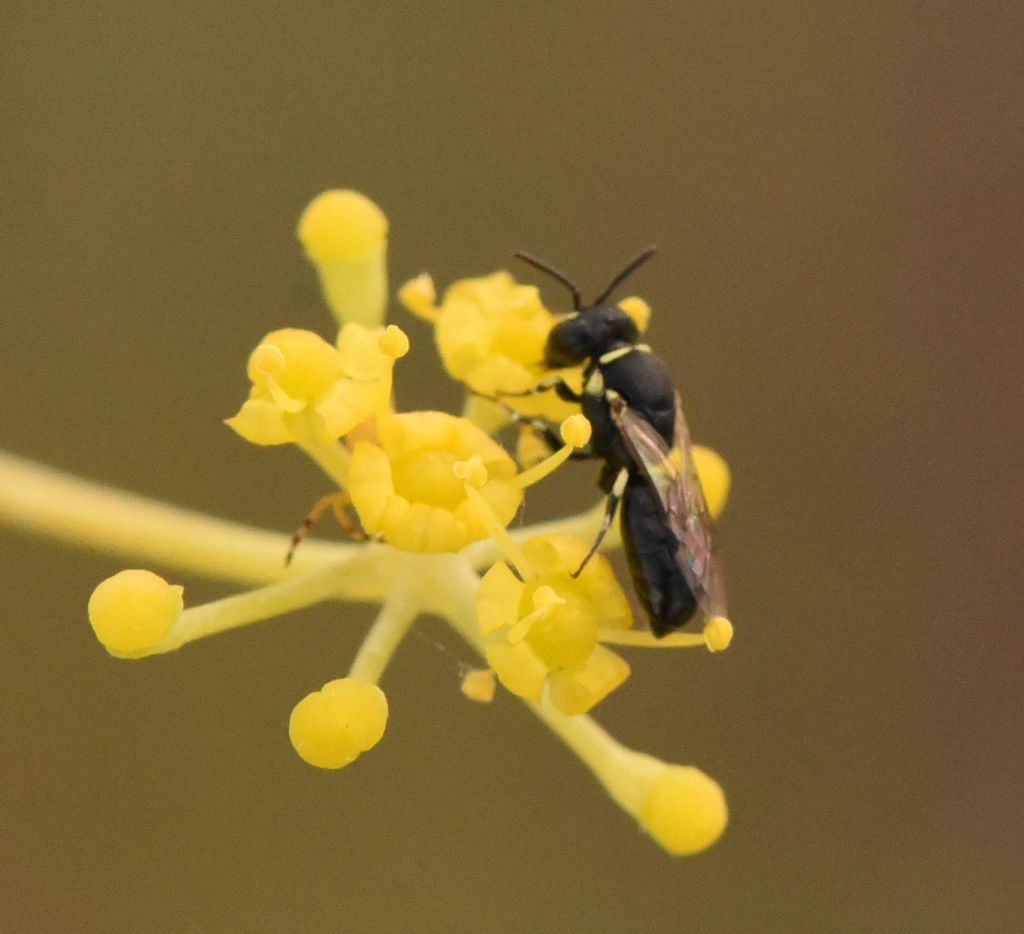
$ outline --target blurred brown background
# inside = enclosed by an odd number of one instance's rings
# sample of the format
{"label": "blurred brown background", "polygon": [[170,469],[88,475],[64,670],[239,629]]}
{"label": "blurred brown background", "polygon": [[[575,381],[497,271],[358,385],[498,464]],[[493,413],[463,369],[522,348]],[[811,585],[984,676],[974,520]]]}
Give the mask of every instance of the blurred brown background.
{"label": "blurred brown background", "polygon": [[[182,505],[288,532],[325,486],[298,453],[250,448],[219,423],[244,397],[244,357],[264,331],[287,324],[329,330],[313,276],[292,236],[301,207],[324,187],[356,186],[390,214],[393,282],[428,268],[440,282],[501,267],[513,248],[528,248],[569,271],[591,296],[643,244],[662,250],[633,285],[656,309],[650,338],[678,375],[694,436],[724,452],[735,472],[734,494],[723,524],[738,637],[728,654],[633,653],[635,676],[598,717],[628,744],[707,769],[727,789],[733,822],[719,846],[697,859],[673,861],[642,836],[575,760],[512,698],[482,709],[461,700],[454,658],[413,636],[385,678],[393,716],[383,745],[341,774],[306,768],[287,744],[287,715],[299,697],[344,672],[369,616],[367,610],[322,608],[130,665],[105,656],[83,615],[90,588],[125,563],[5,532],[0,536],[0,932],[1017,931],[1024,844],[1021,798],[1021,268],[1022,18],[1014,2],[264,4],[40,4],[14,0],[0,14],[4,122],[0,142],[0,445],[51,464]],[[458,394],[439,372],[426,328],[395,311],[417,346],[399,373],[399,403],[452,407]],[[593,501],[587,464],[530,495],[528,520]],[[421,629],[463,660],[469,653],[435,621]],[[193,603],[228,591],[186,580]],[[566,296],[545,283],[547,301],[562,308]]]}

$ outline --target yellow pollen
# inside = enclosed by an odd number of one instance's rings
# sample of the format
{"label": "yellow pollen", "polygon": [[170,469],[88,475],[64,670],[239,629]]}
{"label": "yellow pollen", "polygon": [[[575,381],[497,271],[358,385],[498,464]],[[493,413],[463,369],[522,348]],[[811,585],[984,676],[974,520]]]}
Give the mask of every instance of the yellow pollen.
{"label": "yellow pollen", "polygon": [[389,357],[396,359],[403,357],[408,353],[410,346],[409,339],[402,329],[395,325],[389,325],[379,339],[379,346],[382,353]]}
{"label": "yellow pollen", "polygon": [[708,648],[712,652],[719,652],[725,650],[730,645],[733,635],[733,626],[728,618],[721,616],[716,616],[707,620],[703,632],[704,638]]}
{"label": "yellow pollen", "polygon": [[538,482],[552,473],[568,459],[575,448],[584,446],[589,442],[592,430],[589,421],[581,413],[567,417],[561,424],[560,431],[565,445],[545,459],[519,474],[516,479],[517,484],[524,489]]}
{"label": "yellow pollen", "polygon": [[575,414],[562,421],[560,428],[560,433],[563,441],[574,448],[582,448],[590,441],[592,430],[589,420],[583,414]]}
{"label": "yellow pollen", "polygon": [[473,701],[480,703],[490,703],[494,698],[496,686],[496,681],[494,671],[488,668],[470,670],[463,678],[461,684],[461,690],[464,696]]}
{"label": "yellow pollen", "polygon": [[487,483],[488,477],[487,469],[479,455],[475,455],[467,460],[456,462],[453,466],[453,471],[456,477],[475,489],[480,489]]}

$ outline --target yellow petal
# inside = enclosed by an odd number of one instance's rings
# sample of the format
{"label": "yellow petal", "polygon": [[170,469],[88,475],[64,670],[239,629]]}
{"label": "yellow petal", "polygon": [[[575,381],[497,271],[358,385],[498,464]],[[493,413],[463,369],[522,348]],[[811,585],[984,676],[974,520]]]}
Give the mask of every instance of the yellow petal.
{"label": "yellow petal", "polygon": [[244,403],[238,413],[224,422],[244,439],[258,445],[280,445],[294,440],[283,419],[281,410],[272,403],[265,400],[251,399]]}
{"label": "yellow petal", "polygon": [[614,652],[598,644],[583,668],[554,671],[549,677],[548,683],[551,701],[563,714],[574,715],[585,713],[624,682],[630,674],[630,668],[627,662]]}
{"label": "yellow petal", "polygon": [[376,445],[366,441],[358,441],[350,461],[348,477],[350,495],[363,527],[370,534],[379,534],[383,515],[395,493],[390,462],[384,451]]}
{"label": "yellow petal", "polygon": [[485,654],[488,662],[495,672],[502,684],[510,691],[518,696],[537,701],[541,698],[548,669],[540,659],[536,657],[524,641],[513,645],[500,641],[486,647]]}
{"label": "yellow petal", "polygon": [[512,627],[517,621],[519,604],[524,588],[524,583],[518,580],[504,562],[500,561],[495,564],[483,575],[476,593],[476,608],[481,633],[485,635],[492,633],[503,627]]}

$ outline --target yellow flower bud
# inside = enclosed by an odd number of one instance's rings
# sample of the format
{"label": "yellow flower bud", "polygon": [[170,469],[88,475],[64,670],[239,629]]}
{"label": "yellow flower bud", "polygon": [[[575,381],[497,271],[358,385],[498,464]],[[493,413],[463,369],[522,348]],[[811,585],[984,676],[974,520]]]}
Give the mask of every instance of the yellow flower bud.
{"label": "yellow flower bud", "polygon": [[346,766],[379,742],[384,733],[388,715],[388,704],[384,694],[377,685],[355,678],[343,678],[329,682],[319,691],[311,693],[301,700],[292,711],[289,724],[289,737],[300,757],[310,764],[320,768],[335,769]]}
{"label": "yellow flower bud", "polygon": [[711,778],[693,766],[666,766],[653,778],[643,797],[638,816],[642,825],[653,838],[672,855],[690,855],[700,852],[715,843],[724,830],[728,821],[728,811],[721,787]]}
{"label": "yellow flower bud", "polygon": [[311,201],[300,217],[297,234],[312,262],[319,264],[342,261],[360,256],[384,243],[388,233],[387,217],[371,199],[355,191],[336,189],[323,192]]}
{"label": "yellow flower bud", "polygon": [[92,593],[88,605],[88,612],[90,623],[98,639],[111,654],[123,657],[140,657],[146,655],[163,641],[183,610],[183,587],[171,584],[152,572],[144,570],[124,570],[101,582]]}
{"label": "yellow flower bud", "polygon": [[313,200],[300,217],[297,234],[311,262],[316,266],[327,303],[338,322],[355,321],[371,326],[379,324],[383,318],[387,300],[386,253],[388,225],[386,217],[377,205],[363,195],[351,190],[331,190],[323,193]]}
{"label": "yellow flower bud", "polygon": [[731,474],[727,463],[715,450],[695,444],[692,448],[693,462],[701,484],[708,509],[712,516],[717,518],[723,510],[727,499],[731,483]]}

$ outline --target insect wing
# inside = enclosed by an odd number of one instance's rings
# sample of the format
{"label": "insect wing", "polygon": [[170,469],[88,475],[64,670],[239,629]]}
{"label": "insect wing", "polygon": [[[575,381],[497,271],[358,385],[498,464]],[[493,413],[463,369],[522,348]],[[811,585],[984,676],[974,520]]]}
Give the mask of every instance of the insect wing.
{"label": "insect wing", "polygon": [[666,519],[679,544],[679,562],[685,578],[703,611],[709,616],[726,615],[726,598],[722,563],[714,548],[711,519],[694,463],[688,430],[677,392],[674,443],[671,451],[662,437],[647,420],[633,410],[620,397],[611,401],[612,416],[628,448],[656,492],[664,510]]}

